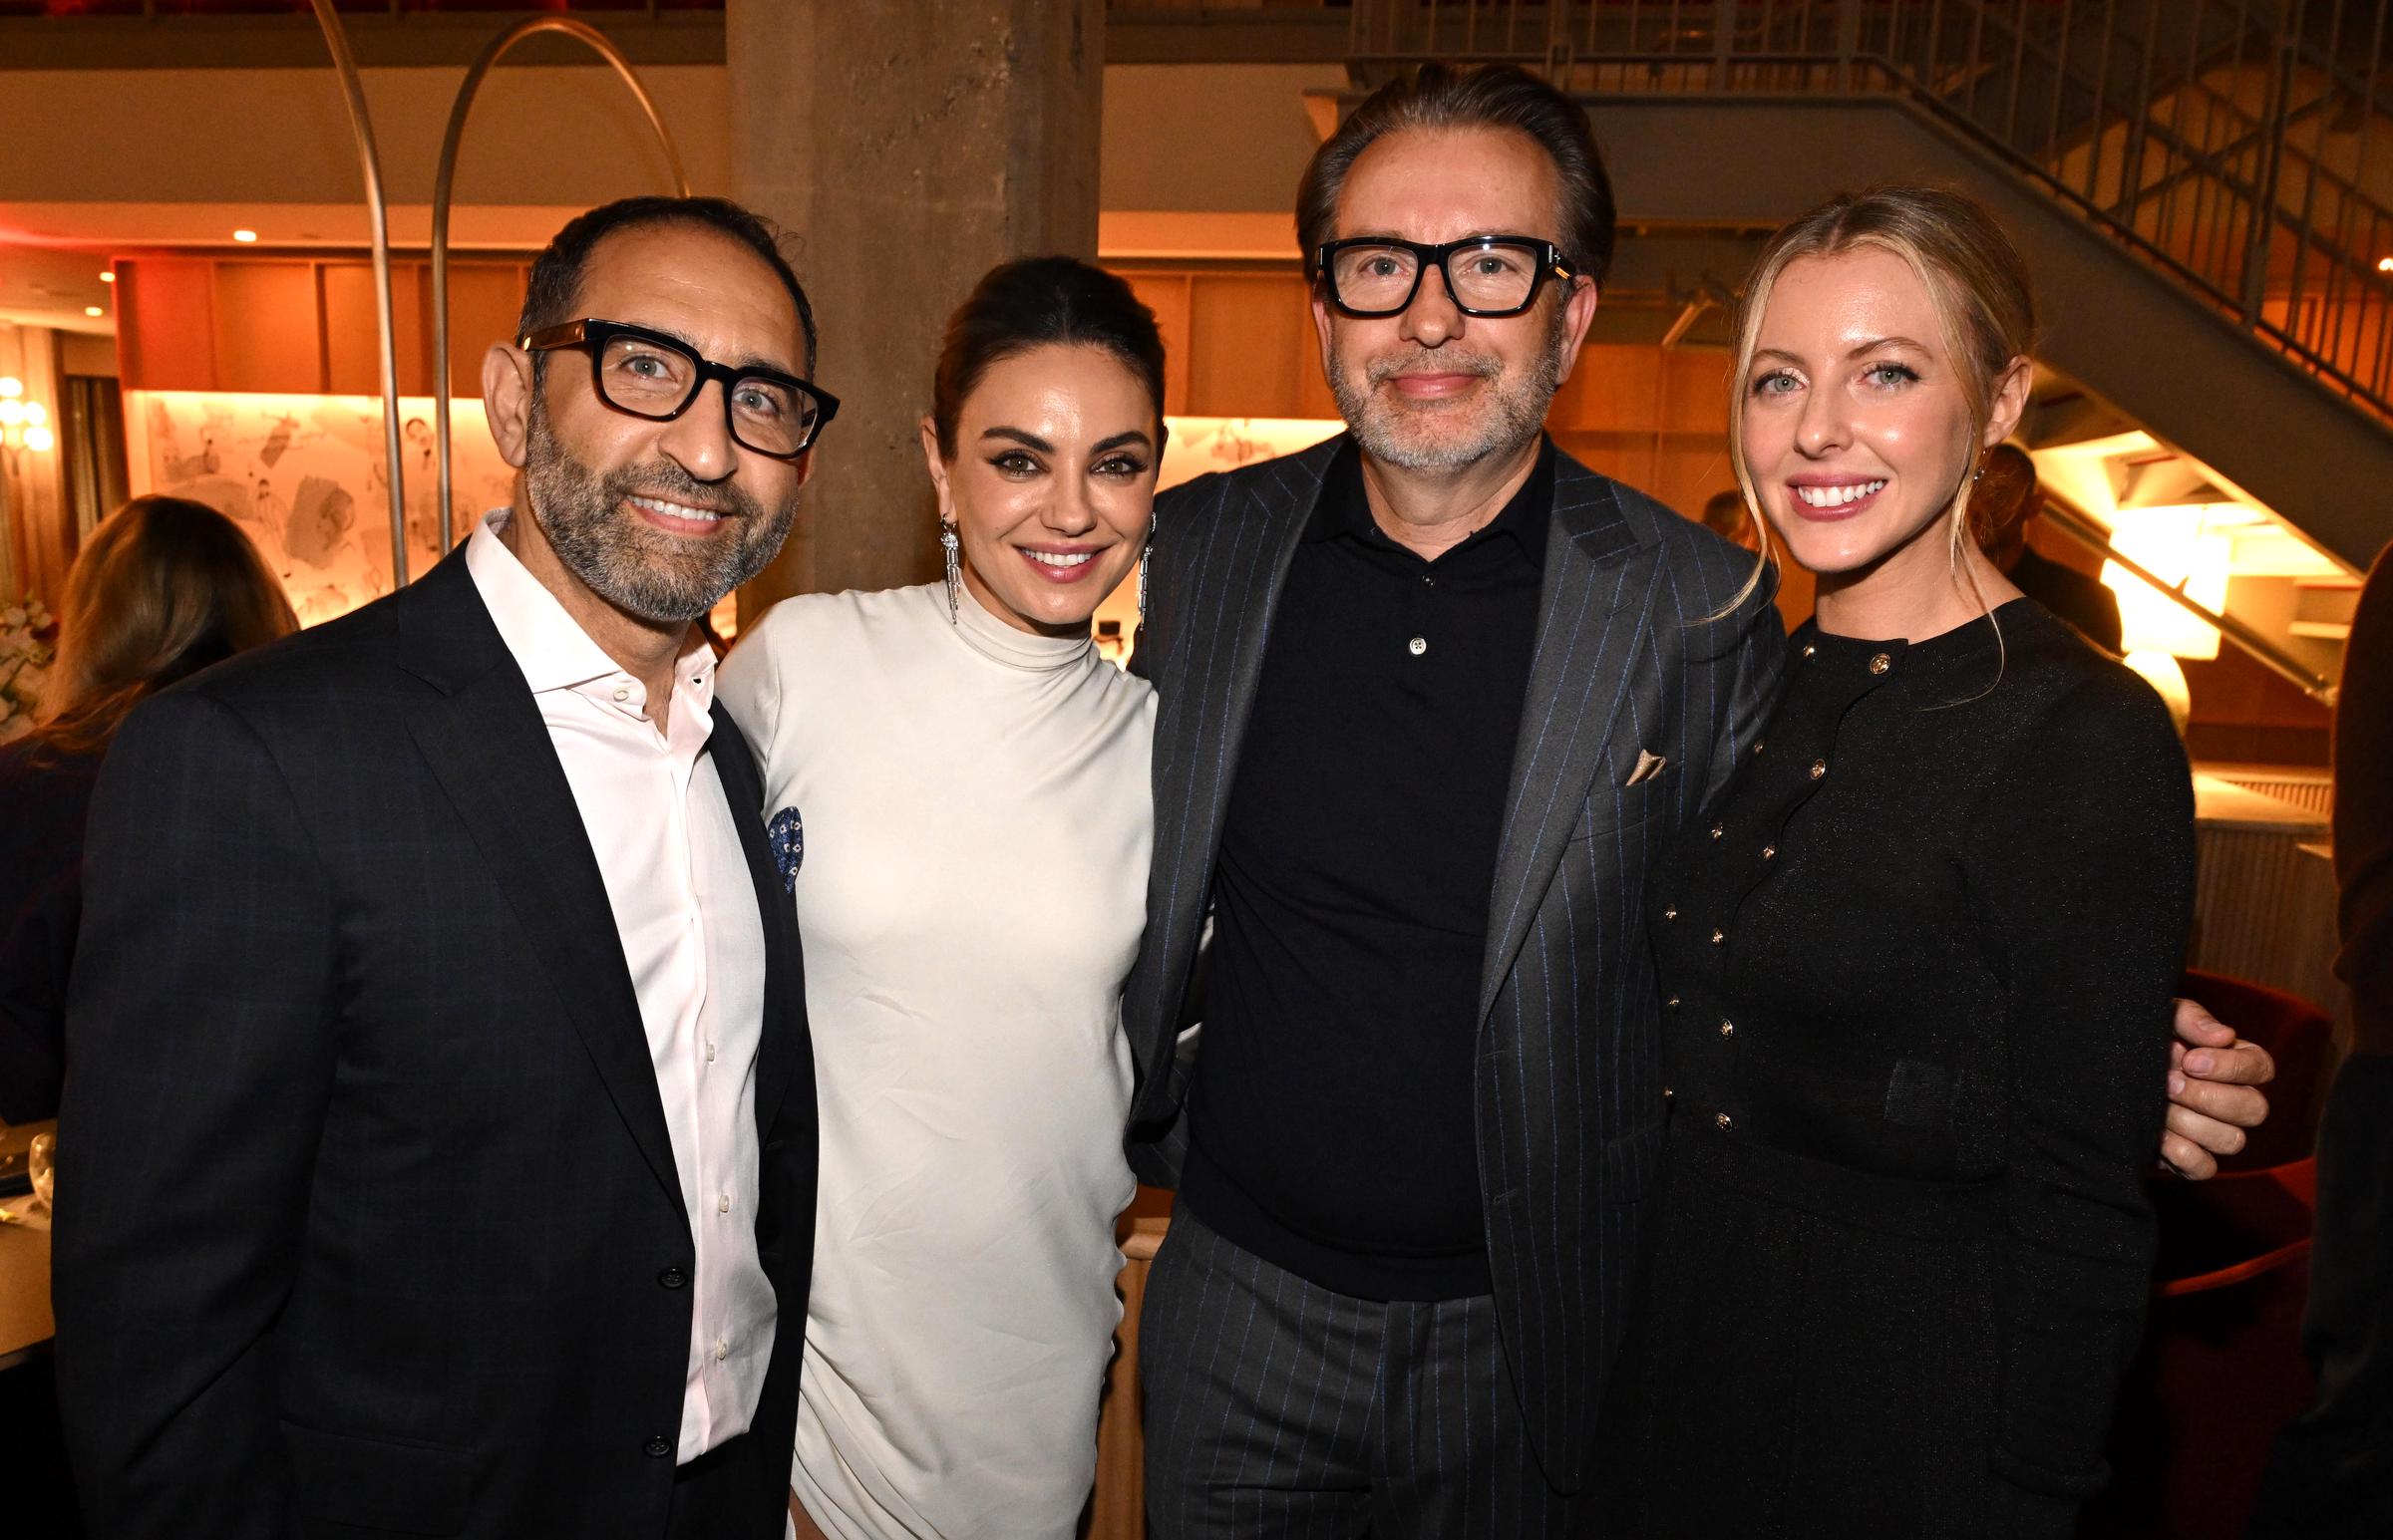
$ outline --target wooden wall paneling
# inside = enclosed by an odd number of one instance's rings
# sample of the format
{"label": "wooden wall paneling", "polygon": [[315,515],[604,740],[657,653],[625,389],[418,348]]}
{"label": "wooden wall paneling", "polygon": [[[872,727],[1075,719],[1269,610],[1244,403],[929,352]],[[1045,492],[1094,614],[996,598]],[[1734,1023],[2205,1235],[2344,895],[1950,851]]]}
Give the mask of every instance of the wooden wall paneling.
{"label": "wooden wall paneling", "polygon": [[1305,416],[1304,373],[1317,373],[1313,335],[1302,278],[1295,274],[1198,273],[1192,281],[1189,414],[1202,416],[1285,418]]}
{"label": "wooden wall paneling", "polygon": [[1716,434],[1725,440],[1728,409],[1728,373],[1733,360],[1724,351],[1681,347],[1664,354],[1665,404],[1661,427],[1672,433]]}
{"label": "wooden wall paneling", "polygon": [[449,309],[451,329],[450,389],[455,398],[480,398],[483,359],[491,344],[512,341],[520,311],[524,285],[522,265],[511,262],[452,262],[449,274]]}
{"label": "wooden wall paneling", "polygon": [[1187,415],[1190,392],[1192,276],[1184,272],[1133,272],[1122,274],[1137,297],[1153,311],[1166,349],[1165,412],[1167,416]]}
{"label": "wooden wall paneling", "polygon": [[241,259],[215,262],[212,328],[216,389],[236,392],[311,393],[323,390],[322,328],[319,321],[315,264],[305,260]]}
{"label": "wooden wall paneling", "polygon": [[143,256],[113,258],[111,265],[117,275],[120,375],[125,389],[166,390],[217,390],[213,318],[213,264],[205,259]]}
{"label": "wooden wall paneling", "polygon": [[[372,264],[367,260],[325,263],[321,270],[326,390],[331,394],[376,396],[382,390],[378,322]],[[429,395],[431,340],[425,322],[424,292],[428,285],[426,263],[394,262],[392,266],[395,346],[401,395]]]}
{"label": "wooden wall paneling", "polygon": [[1642,431],[1649,434],[1656,425],[1661,377],[1661,353],[1653,346],[1605,344],[1584,346],[1571,376],[1556,397],[1547,421],[1559,429],[1614,433]]}

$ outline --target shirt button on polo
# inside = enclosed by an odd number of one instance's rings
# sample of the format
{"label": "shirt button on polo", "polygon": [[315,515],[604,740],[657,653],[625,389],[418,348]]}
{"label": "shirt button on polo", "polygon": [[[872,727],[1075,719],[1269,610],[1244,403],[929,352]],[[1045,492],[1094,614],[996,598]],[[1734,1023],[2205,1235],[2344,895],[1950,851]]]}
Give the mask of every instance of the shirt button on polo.
{"label": "shirt button on polo", "polygon": [[1425,638],[1417,636],[1410,639],[1407,645],[1409,653],[1413,656],[1418,657],[1424,655],[1428,649],[1428,644]]}
{"label": "shirt button on polo", "polygon": [[613,699],[619,703],[625,702],[629,699],[630,691],[626,688],[617,688],[613,693]]}
{"label": "shirt button on polo", "polygon": [[679,1290],[685,1287],[688,1281],[686,1272],[678,1266],[668,1266],[657,1275],[660,1286],[668,1290]]}
{"label": "shirt button on polo", "polygon": [[718,1205],[718,1213],[727,1214],[731,1211],[732,1201],[730,1194],[726,1193],[719,1196]]}
{"label": "shirt button on polo", "polygon": [[650,1435],[643,1445],[644,1453],[651,1458],[664,1458],[673,1452],[673,1444],[662,1434]]}
{"label": "shirt button on polo", "polygon": [[714,1356],[719,1363],[727,1358],[730,1344],[727,1337],[719,1337],[715,1343]]}

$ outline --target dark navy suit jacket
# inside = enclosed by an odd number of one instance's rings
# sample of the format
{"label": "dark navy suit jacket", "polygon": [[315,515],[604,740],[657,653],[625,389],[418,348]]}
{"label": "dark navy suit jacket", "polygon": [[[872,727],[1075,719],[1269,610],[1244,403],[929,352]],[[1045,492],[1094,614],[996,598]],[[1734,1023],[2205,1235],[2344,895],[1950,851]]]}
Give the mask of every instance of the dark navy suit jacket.
{"label": "dark navy suit jacket", "polygon": [[[55,1254],[58,1381],[72,1459],[96,1535],[131,1536],[660,1536],[671,1497],[691,1328],[694,1251],[647,1040],[599,868],[535,702],[474,587],[460,549],[411,588],[203,674],[133,712],[111,748],[90,820],[84,926],[70,995]],[[779,1305],[775,1347],[752,1429],[763,1448],[754,1534],[781,1533],[811,1267],[817,1141],[815,1088],[796,918],[764,838],[761,779],[741,736],[718,707],[709,746],[747,853],[769,957],[755,1099],[763,1165],[756,1239]]]}

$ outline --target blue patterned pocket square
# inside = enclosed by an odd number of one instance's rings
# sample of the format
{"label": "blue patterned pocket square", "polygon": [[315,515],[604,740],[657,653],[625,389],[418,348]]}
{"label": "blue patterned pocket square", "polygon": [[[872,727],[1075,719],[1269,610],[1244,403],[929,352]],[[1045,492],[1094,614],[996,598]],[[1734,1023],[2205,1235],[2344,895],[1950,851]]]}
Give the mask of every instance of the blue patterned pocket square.
{"label": "blue patterned pocket square", "polygon": [[802,818],[797,807],[785,807],[773,814],[768,823],[768,837],[772,852],[785,884],[785,890],[794,894],[795,883],[804,858],[804,835]]}

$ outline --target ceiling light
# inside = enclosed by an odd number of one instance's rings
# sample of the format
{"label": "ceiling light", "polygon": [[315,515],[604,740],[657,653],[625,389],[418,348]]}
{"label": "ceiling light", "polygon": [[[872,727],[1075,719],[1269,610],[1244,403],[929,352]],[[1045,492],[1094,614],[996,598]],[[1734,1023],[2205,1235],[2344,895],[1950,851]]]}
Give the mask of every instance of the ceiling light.
{"label": "ceiling light", "polygon": [[2377,267],[2379,271],[2393,273],[2393,254],[2378,259]]}
{"label": "ceiling light", "polygon": [[46,427],[34,426],[26,429],[23,438],[24,448],[35,453],[46,453],[54,447],[55,439],[51,432]]}
{"label": "ceiling light", "polygon": [[258,238],[257,232],[249,229],[236,229],[233,233],[233,239],[238,242],[247,243],[255,242]]}
{"label": "ceiling light", "polygon": [[105,312],[101,306],[94,305],[85,307],[86,317],[98,318],[103,316]]}
{"label": "ceiling light", "polygon": [[16,398],[22,395],[23,389],[21,381],[13,377],[0,377],[0,398]]}
{"label": "ceiling light", "polygon": [[112,270],[103,270],[98,274],[100,281],[107,283],[115,283],[117,275]]}

